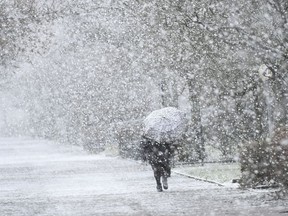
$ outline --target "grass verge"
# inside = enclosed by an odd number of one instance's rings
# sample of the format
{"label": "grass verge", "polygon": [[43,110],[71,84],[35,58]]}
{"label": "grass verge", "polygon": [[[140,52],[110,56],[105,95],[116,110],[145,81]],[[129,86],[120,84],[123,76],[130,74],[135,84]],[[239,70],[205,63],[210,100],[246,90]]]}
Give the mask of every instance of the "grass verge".
{"label": "grass verge", "polygon": [[219,163],[212,163],[210,164],[205,164],[204,166],[198,165],[188,165],[176,167],[173,170],[177,172],[184,173],[188,175],[211,181],[217,182],[222,184],[225,183],[229,182],[231,183],[233,179],[239,179],[241,175],[240,169],[240,165],[237,163],[231,163],[227,164]]}

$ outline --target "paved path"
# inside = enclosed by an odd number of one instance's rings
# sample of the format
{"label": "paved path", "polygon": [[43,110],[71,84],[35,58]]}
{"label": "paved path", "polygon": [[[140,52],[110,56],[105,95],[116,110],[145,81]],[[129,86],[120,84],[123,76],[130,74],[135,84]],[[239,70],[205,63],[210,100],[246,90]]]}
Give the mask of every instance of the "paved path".
{"label": "paved path", "polygon": [[75,147],[57,145],[51,142],[43,141],[34,141],[27,139],[18,139],[0,138],[0,216],[32,216],[36,215],[67,216],[115,216],[119,215],[152,216],[197,215],[201,216],[208,215],[220,215],[265,215],[287,215],[288,206],[284,206],[283,202],[270,201],[266,198],[258,199],[267,193],[252,192],[226,188],[212,184],[193,180],[185,177],[174,175],[170,178],[169,190],[161,193],[156,192],[154,181],[150,167],[138,164],[133,161],[85,154]]}

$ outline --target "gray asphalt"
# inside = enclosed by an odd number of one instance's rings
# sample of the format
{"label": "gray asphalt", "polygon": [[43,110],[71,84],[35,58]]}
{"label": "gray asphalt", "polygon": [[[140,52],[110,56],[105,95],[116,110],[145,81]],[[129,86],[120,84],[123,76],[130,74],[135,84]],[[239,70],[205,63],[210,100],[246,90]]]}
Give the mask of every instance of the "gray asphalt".
{"label": "gray asphalt", "polygon": [[86,216],[143,215],[159,216],[189,215],[245,215],[262,216],[288,215],[288,207],[285,201],[273,200],[267,191],[244,190],[221,187],[214,184],[198,181],[174,174],[169,180],[169,189],[161,193],[156,192],[154,180],[149,166],[143,165],[130,160],[126,160],[115,157],[107,157],[87,154],[77,147],[65,146],[42,140],[0,138],[0,216],[32,216],[36,215],[67,216]]}

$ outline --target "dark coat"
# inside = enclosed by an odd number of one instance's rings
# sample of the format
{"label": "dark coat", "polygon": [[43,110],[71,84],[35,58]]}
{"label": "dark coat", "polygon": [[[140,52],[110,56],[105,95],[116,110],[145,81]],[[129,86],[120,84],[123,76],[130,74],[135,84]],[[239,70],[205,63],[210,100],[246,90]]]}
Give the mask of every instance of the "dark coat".
{"label": "dark coat", "polygon": [[142,158],[143,161],[148,161],[152,166],[155,165],[159,165],[170,166],[170,161],[174,154],[177,147],[174,143],[170,143],[164,142],[159,143],[151,139],[144,137],[143,136],[140,145],[140,154]]}

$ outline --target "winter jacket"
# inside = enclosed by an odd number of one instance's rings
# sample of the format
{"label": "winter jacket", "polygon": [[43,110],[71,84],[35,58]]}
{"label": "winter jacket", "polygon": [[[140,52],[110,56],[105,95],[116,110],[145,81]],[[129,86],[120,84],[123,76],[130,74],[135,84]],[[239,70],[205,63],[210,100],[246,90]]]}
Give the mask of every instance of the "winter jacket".
{"label": "winter jacket", "polygon": [[142,158],[143,161],[147,161],[151,164],[163,163],[164,164],[169,163],[169,161],[173,154],[175,149],[172,143],[163,142],[159,143],[151,139],[143,137],[143,138],[140,143],[140,154]]}

